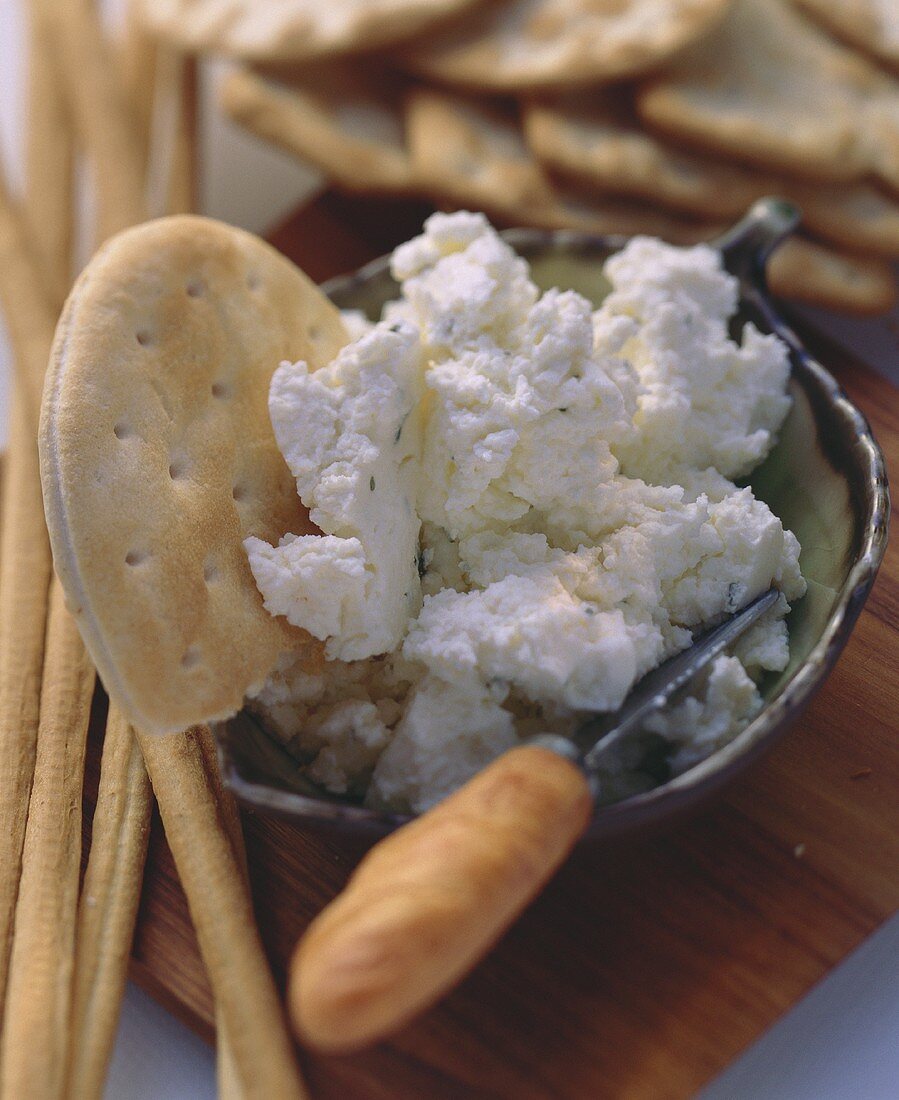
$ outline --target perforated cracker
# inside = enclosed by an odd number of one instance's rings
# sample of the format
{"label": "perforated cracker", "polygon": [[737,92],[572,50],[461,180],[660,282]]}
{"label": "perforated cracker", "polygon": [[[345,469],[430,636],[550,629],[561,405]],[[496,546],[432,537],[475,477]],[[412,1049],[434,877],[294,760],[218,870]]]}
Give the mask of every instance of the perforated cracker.
{"label": "perforated cracker", "polygon": [[418,40],[403,53],[403,60],[414,69],[439,80],[468,87],[506,91],[614,80],[640,73],[657,66],[710,29],[724,14],[732,0],[563,0],[491,0],[465,20],[451,25],[447,30]]}
{"label": "perforated cracker", "polygon": [[483,0],[292,0],[288,4],[280,0],[140,0],[143,17],[151,30],[190,52],[216,51],[238,57],[262,60],[305,60],[392,44],[419,33]]}
{"label": "perforated cracker", "polygon": [[372,65],[336,64],[304,69],[300,80],[284,70],[263,74],[244,68],[231,73],[222,86],[221,103],[227,114],[242,126],[322,170],[333,182],[346,191],[367,193],[378,191],[394,195],[416,194],[417,187],[406,145],[403,104],[406,84],[398,75]]}
{"label": "perforated cracker", "polygon": [[488,106],[476,100],[424,89],[409,96],[407,127],[413,166],[418,179],[434,200],[445,205],[483,210],[506,224],[575,229],[600,234],[651,234],[676,243],[689,243],[713,237],[724,225],[682,218],[641,204],[607,196],[593,196],[565,188],[549,178],[526,145],[515,113],[498,105]]}
{"label": "perforated cracker", "polygon": [[265,612],[241,543],[250,534],[275,542],[285,533],[312,530],[275,441],[266,409],[270,376],[281,360],[307,359],[314,368],[331,359],[346,338],[338,313],[305,276],[270,247],[247,233],[198,217],[177,217],[151,222],[115,237],[100,251],[76,283],[58,325],[44,397],[40,434],[42,483],[55,564],[72,611],[108,692],[134,725],[148,732],[167,732],[235,712],[249,689],[262,681],[283,649],[306,644],[306,636]]}
{"label": "perforated cracker", "polygon": [[899,7],[894,0],[795,0],[798,4],[833,33],[887,63],[899,68]]}
{"label": "perforated cracker", "polygon": [[785,0],[736,0],[728,15],[710,35],[688,49],[658,78],[638,91],[638,108],[645,121],[705,149],[807,177],[835,181],[857,180],[872,174],[899,188],[899,82],[858,54],[838,44]]}
{"label": "perforated cracker", "polygon": [[884,262],[865,258],[840,251],[800,237],[789,239],[775,251],[768,262],[766,274],[771,291],[776,295],[828,309],[863,315],[872,315],[886,312],[895,304],[897,296],[896,279],[890,266]]}
{"label": "perforated cracker", "polygon": [[526,138],[532,150],[544,164],[604,191],[637,197],[697,216],[737,219],[761,196],[778,196],[796,202],[803,211],[803,222],[810,231],[837,245],[888,258],[899,257],[899,202],[867,182],[826,185],[809,183],[791,176],[740,163],[732,157],[703,155],[675,141],[666,141],[640,123],[628,92],[610,89],[556,97],[526,106],[524,124]]}
{"label": "perforated cracker", "polygon": [[689,212],[727,218],[741,215],[760,195],[780,193],[765,183],[769,176],[721,159],[717,160],[664,141],[643,127],[635,112],[630,94],[619,88],[564,95],[525,105],[524,126],[527,141],[536,156],[548,167],[575,176],[614,193],[626,193]]}

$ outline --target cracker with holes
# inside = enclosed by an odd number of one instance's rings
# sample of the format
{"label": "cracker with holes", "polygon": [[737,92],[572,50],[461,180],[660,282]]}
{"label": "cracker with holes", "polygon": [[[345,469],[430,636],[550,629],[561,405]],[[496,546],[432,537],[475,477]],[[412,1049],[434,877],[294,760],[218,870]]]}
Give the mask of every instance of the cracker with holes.
{"label": "cracker with holes", "polygon": [[354,193],[382,192],[393,195],[415,194],[417,189],[404,134],[403,101],[407,83],[396,74],[374,65],[336,64],[304,69],[301,78],[284,68],[258,72],[247,68],[232,72],[222,85],[221,100],[224,110],[235,122],[322,170],[339,188]]}
{"label": "cracker with holes", "polygon": [[899,68],[899,4],[894,0],[795,0],[798,4],[832,33],[886,63]]}
{"label": "cracker with holes", "polygon": [[508,91],[616,80],[652,69],[710,30],[726,11],[731,0],[561,0],[493,0],[474,11],[470,17],[413,43],[403,54],[403,60],[415,70],[440,81],[474,88]]}
{"label": "cracker with holes", "polygon": [[797,235],[785,241],[772,255],[767,265],[766,272],[769,287],[775,295],[828,309],[861,315],[874,315],[886,312],[895,305],[897,298],[896,280],[892,269],[888,263],[835,249]]}
{"label": "cracker with holes", "polygon": [[620,89],[565,95],[529,104],[525,109],[525,134],[532,151],[547,167],[613,194],[634,196],[697,216],[737,219],[758,198],[774,195],[795,201],[803,211],[803,224],[813,233],[837,245],[887,258],[899,258],[899,202],[867,182],[825,185],[743,164],[731,157],[716,157],[698,152],[662,138],[644,126],[635,113],[631,96]]}
{"label": "cracker with holes", "polygon": [[894,187],[899,187],[899,82],[858,54],[840,45],[785,0],[737,0],[717,29],[682,54],[664,74],[638,91],[638,108],[645,121],[698,147],[815,179],[835,181],[857,180],[873,174]]}
{"label": "cracker with holes", "polygon": [[525,143],[517,117],[511,109],[500,103],[486,104],[475,99],[423,89],[409,95],[407,125],[413,168],[422,186],[438,204],[482,210],[501,221],[552,229],[567,228],[602,234],[650,234],[674,243],[687,244],[708,239],[725,226],[666,213],[643,204],[607,196],[589,196],[557,184],[546,175]]}
{"label": "cracker with holes", "polygon": [[151,31],[191,53],[211,51],[248,59],[302,61],[390,45],[431,29],[450,17],[461,14],[482,0],[288,0],[166,0],[140,0],[140,13]]}
{"label": "cracker with holes", "polygon": [[631,96],[618,88],[557,96],[524,106],[524,126],[527,142],[536,156],[549,168],[584,181],[611,193],[628,194],[692,213],[729,219],[739,216],[760,196],[779,193],[770,181],[772,177],[722,159],[718,160],[664,141],[644,128],[636,116]]}
{"label": "cracker with holes", "polygon": [[313,531],[273,435],[267,404],[270,377],[281,360],[306,360],[313,369],[330,361],[346,340],[339,314],[303,274],[264,242],[239,230],[194,216],[153,221],[115,237],[95,257],[74,286],[58,325],[45,390],[40,432],[41,472],[54,561],[72,611],[109,694],[136,726],[148,732],[167,732],[237,711],[246,693],[264,680],[282,651],[311,644],[308,636],[265,611],[242,544],[251,535],[276,543],[282,536]]}

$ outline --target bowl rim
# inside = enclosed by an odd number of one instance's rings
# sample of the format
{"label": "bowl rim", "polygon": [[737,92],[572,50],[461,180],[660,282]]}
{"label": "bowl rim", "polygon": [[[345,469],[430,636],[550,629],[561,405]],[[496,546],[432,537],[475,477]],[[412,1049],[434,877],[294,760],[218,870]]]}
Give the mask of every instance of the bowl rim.
{"label": "bowl rim", "polygon": [[[795,363],[799,364],[851,436],[865,486],[861,542],[820,638],[780,691],[734,739],[681,774],[652,789],[595,809],[590,831],[594,837],[620,833],[661,818],[723,785],[731,776],[776,742],[791,717],[798,716],[830,671],[846,643],[876,577],[886,549],[890,514],[890,497],[884,457],[865,416],[849,398],[830,372],[811,354],[769,298],[764,264],[771,251],[792,231],[800,215],[797,207],[781,199],[763,199],[730,231],[708,244],[724,255],[728,269],[740,279],[740,302],[754,306],[772,332],[785,342]],[[264,812],[312,821],[335,821],[390,830],[419,816],[379,811],[355,804],[308,796],[245,779],[231,750],[228,729],[231,720],[213,724],[224,780],[242,803]],[[573,231],[520,228],[503,231],[503,238],[524,254],[549,248],[615,252],[631,238],[614,235],[594,235]],[[390,264],[390,254],[374,259],[357,270],[325,282],[321,288],[332,300],[384,275]]]}

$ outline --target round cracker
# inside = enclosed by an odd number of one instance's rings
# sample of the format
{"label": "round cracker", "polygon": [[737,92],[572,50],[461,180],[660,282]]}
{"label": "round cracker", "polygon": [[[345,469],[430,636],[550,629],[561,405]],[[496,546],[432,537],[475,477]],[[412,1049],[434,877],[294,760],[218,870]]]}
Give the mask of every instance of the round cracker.
{"label": "round cracker", "polygon": [[894,0],[795,0],[798,4],[832,33],[886,63],[899,68],[899,7]]}
{"label": "round cracker", "polygon": [[308,60],[395,44],[469,8],[480,0],[292,0],[291,4],[276,0],[140,0],[143,19],[151,30],[189,52],[216,52],[250,60]]}
{"label": "round cracker", "polygon": [[647,71],[663,62],[714,26],[725,14],[731,0],[519,0],[493,0],[466,20],[409,47],[402,57],[411,68],[443,82],[500,91],[614,80]]}
{"label": "round cracker", "polygon": [[588,96],[572,94],[525,106],[525,134],[533,153],[548,167],[602,191],[634,197],[698,217],[736,219],[758,199],[775,194],[796,203],[803,211],[803,223],[810,232],[841,247],[891,259],[899,258],[899,202],[865,181],[840,185],[812,184],[793,177],[757,169],[731,158],[703,155],[665,140],[642,126],[634,111],[630,96],[620,88],[614,91],[597,90]]}
{"label": "round cracker", "polygon": [[588,95],[575,93],[525,105],[524,120],[526,139],[537,158],[550,168],[607,192],[631,196],[700,217],[729,219],[741,216],[758,198],[783,192],[770,176],[730,161],[705,156],[664,141],[643,127],[636,116],[630,95],[621,88],[599,90]]}
{"label": "round cracker", "polygon": [[713,33],[687,50],[663,75],[637,90],[638,111],[647,124],[707,151],[814,180],[853,181],[874,174],[893,187],[899,187],[899,83],[860,55],[838,44],[785,0],[735,0],[730,12]]}
{"label": "round cracker", "polygon": [[766,267],[768,285],[773,294],[822,308],[860,315],[877,315],[888,311],[895,305],[897,294],[896,278],[890,266],[884,262],[844,252],[803,237],[791,237],[773,252]]}
{"label": "round cracker", "polygon": [[410,94],[407,105],[407,129],[413,166],[422,186],[438,204],[456,208],[481,209],[505,224],[534,226],[550,229],[570,229],[597,234],[652,234],[673,242],[685,244],[711,238],[724,228],[719,224],[682,218],[637,202],[572,190],[549,178],[526,145],[516,114],[499,103],[487,104],[473,99],[425,89]]}
{"label": "round cracker", "polygon": [[323,171],[336,186],[353,193],[383,192],[392,195],[417,194],[417,186],[406,145],[403,108],[406,84],[397,74],[372,66],[334,62],[326,66],[305,67],[301,77],[280,71],[263,75],[248,68],[237,68],[223,81],[220,96],[223,109],[236,123]]}
{"label": "round cracker", "polygon": [[203,218],[183,216],[147,223],[116,236],[97,254],[75,285],[58,324],[45,390],[40,429],[41,474],[54,561],[72,611],[107,690],[134,725],[148,732],[170,732],[236,712],[246,693],[262,682],[283,650],[305,644],[306,636],[265,611],[242,545],[250,534],[275,544],[283,534],[313,530],[271,431],[267,405],[270,376],[282,360],[306,359],[314,368],[332,359],[346,338],[338,313],[311,281],[267,244],[244,232]]}

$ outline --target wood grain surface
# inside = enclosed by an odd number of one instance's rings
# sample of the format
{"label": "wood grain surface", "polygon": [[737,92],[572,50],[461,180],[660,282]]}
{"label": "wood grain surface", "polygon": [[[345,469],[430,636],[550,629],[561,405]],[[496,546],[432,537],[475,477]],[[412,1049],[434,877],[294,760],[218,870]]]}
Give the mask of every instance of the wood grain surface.
{"label": "wood grain surface", "polygon": [[[807,712],[783,742],[718,802],[689,820],[643,839],[581,848],[488,959],[447,1000],[390,1042],[364,1054],[341,1058],[301,1056],[317,1097],[341,1099],[486,1097],[659,1100],[687,1097],[717,1073],[899,907],[899,549],[894,538],[873,594],[837,667]],[[263,938],[280,982],[295,941],[317,910],[339,890],[364,849],[281,822],[244,815],[254,895]],[[153,831],[133,961],[133,978],[205,1037],[212,1039],[212,1005],[181,891],[157,820]],[[426,208],[341,200],[328,195],[274,234],[272,240],[318,281],[356,266],[417,231]],[[858,366],[836,373],[870,419],[893,472],[899,469],[899,393],[872,371]],[[98,746],[93,738],[87,802],[95,796]]]}

